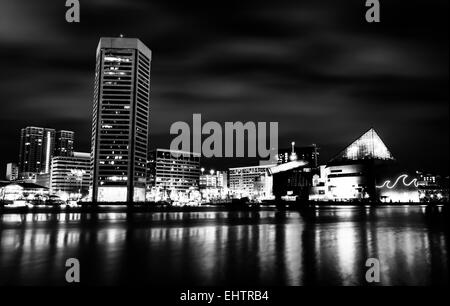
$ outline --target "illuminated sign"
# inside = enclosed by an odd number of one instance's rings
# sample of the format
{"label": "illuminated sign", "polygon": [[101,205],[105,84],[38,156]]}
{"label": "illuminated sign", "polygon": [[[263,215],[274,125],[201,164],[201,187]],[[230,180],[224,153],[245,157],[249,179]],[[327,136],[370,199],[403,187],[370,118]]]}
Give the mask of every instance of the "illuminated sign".
{"label": "illuminated sign", "polygon": [[387,187],[388,189],[392,189],[396,187],[400,180],[401,180],[403,185],[406,187],[408,187],[412,185],[415,187],[418,187],[418,183],[416,178],[412,179],[409,183],[405,182],[408,177],[408,175],[407,174],[403,174],[399,176],[398,176],[394,183],[392,185],[391,180],[387,180],[380,186],[375,186],[378,188],[382,188]]}

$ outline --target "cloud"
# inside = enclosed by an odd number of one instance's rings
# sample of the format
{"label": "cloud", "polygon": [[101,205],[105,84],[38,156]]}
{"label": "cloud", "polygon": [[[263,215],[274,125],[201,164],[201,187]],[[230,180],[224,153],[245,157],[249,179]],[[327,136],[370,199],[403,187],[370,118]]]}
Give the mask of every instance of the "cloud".
{"label": "cloud", "polygon": [[[64,1],[50,0],[45,1],[3,0],[0,12],[0,55],[4,60],[0,77],[0,112],[2,145],[15,148],[0,153],[0,161],[17,159],[17,137],[20,127],[33,124],[74,129],[77,133],[78,150],[89,150],[90,129],[96,45],[100,36],[117,36],[121,33],[129,37],[138,37],[152,49],[151,147],[168,144],[169,125],[178,120],[190,121],[194,112],[202,113],[204,120],[227,121],[278,121],[280,125],[280,139],[284,144],[294,139],[299,144],[319,143],[324,161],[371,126],[375,127],[407,165],[439,170],[448,169],[448,127],[448,32],[445,20],[448,9],[448,1],[396,1],[382,2],[381,24],[369,24],[364,21],[364,1],[351,0],[343,2],[331,1],[197,1],[178,3],[163,1],[81,1],[81,24],[66,24]],[[432,161],[426,151],[417,149],[418,138],[426,146],[439,146]]]}

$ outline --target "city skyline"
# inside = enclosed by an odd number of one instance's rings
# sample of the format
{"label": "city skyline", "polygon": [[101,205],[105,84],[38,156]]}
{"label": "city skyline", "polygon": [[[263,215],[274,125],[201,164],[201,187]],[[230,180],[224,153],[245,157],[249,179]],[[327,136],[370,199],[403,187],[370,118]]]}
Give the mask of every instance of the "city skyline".
{"label": "city skyline", "polygon": [[[86,299],[83,288],[90,288],[104,302],[110,297],[120,303],[141,297],[152,304],[201,303],[264,303],[279,305],[281,296],[297,304],[303,300],[348,303],[348,295],[327,294],[327,287],[356,286],[377,288],[389,286],[428,286],[437,288],[449,284],[449,118],[449,79],[448,0],[353,0],[203,1],[176,2],[159,0],[36,1],[2,0],[0,7],[0,56],[3,60],[0,89],[0,284],[8,293],[12,287],[34,288],[49,300]],[[64,298],[55,299],[45,289],[61,287]],[[145,289],[136,291],[121,298],[122,287]],[[98,289],[104,286],[114,288],[110,295]],[[302,285],[313,297],[304,297]],[[433,294],[422,299],[430,300],[439,296]]]}
{"label": "city skyline", "polygon": [[[100,15],[95,4],[83,4],[83,21],[79,24],[69,24],[57,15],[64,7],[18,3],[16,7],[27,14],[34,10],[49,18],[33,19],[33,28],[25,21],[19,28],[13,16],[18,13],[5,5],[3,23],[18,29],[13,37],[2,28],[0,33],[1,55],[12,59],[5,64],[8,78],[0,82],[2,97],[1,129],[2,145],[12,149],[0,151],[1,173],[5,172],[5,163],[15,161],[19,149],[17,143],[19,129],[30,125],[73,130],[77,134],[78,150],[90,151],[90,128],[95,46],[99,37],[123,33],[128,37],[138,37],[155,51],[156,59],[152,68],[152,98],[154,118],[151,122],[149,149],[168,148],[171,138],[169,128],[173,122],[190,118],[194,112],[201,112],[205,120],[225,121],[279,121],[279,148],[289,147],[291,140],[303,145],[317,144],[321,149],[321,162],[326,161],[362,132],[374,126],[390,145],[392,152],[409,169],[430,171],[448,175],[448,93],[443,85],[448,83],[448,46],[444,21],[439,16],[445,10],[422,8],[415,2],[405,8],[397,3],[390,4],[383,17],[386,22],[377,26],[361,23],[354,11],[363,9],[362,4],[351,1],[337,7],[330,2],[333,13],[307,1],[293,7],[286,0],[275,7],[263,2],[255,14],[249,12],[252,3],[245,3],[236,15],[236,25],[224,17],[236,8],[233,3],[220,7],[223,11],[205,15],[210,6],[199,2],[187,11],[157,2],[150,4],[139,1],[126,7],[113,2],[105,7],[109,14],[124,19],[119,25]],[[206,166],[221,169],[249,164],[247,159],[214,159],[204,160]],[[211,22],[217,35],[212,39],[210,30],[201,27],[205,22]],[[23,52],[22,45],[40,47],[32,54]],[[141,16],[144,11],[151,15],[143,21],[129,16]],[[419,28],[413,20],[419,17],[427,26]],[[436,6],[447,7],[446,3],[436,1]],[[409,18],[397,18],[409,13]],[[45,37],[37,41],[33,37]]]}

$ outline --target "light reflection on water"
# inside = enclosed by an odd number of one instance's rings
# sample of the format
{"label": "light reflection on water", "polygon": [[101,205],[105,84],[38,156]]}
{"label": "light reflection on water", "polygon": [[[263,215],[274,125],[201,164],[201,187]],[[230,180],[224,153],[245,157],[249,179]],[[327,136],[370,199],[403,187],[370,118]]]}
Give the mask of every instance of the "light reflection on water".
{"label": "light reflection on water", "polygon": [[258,212],[175,212],[153,213],[110,213],[12,214],[0,215],[0,284],[29,285],[64,284],[65,260],[73,256],[81,261],[81,276],[83,284],[100,285],[113,284],[190,285],[365,285],[366,259],[372,257],[379,258],[381,265],[381,285],[419,285],[448,284],[448,227],[443,224],[446,215],[440,210],[431,215],[422,207],[412,207],[400,208],[390,207],[377,209],[363,208],[343,208],[321,209],[309,213],[264,211]]}

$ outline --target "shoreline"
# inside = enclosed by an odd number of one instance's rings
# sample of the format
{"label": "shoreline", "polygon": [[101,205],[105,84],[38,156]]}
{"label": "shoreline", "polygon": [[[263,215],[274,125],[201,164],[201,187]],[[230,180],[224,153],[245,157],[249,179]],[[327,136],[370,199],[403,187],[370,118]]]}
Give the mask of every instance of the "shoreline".
{"label": "shoreline", "polygon": [[355,208],[364,209],[368,208],[372,209],[394,207],[422,207],[433,208],[438,207],[446,209],[448,206],[448,202],[424,203],[381,203],[337,202],[305,202],[301,203],[295,202],[286,202],[274,204],[261,204],[245,203],[233,204],[229,203],[225,204],[206,204],[199,206],[173,206],[157,204],[153,203],[139,204],[110,203],[101,205],[89,203],[85,203],[75,206],[49,206],[39,205],[31,207],[25,206],[16,207],[0,206],[0,215],[7,214],[50,213],[58,214],[59,213],[150,213],[173,212],[247,212],[270,211],[285,211],[289,212],[322,209],[350,208],[355,209]]}

